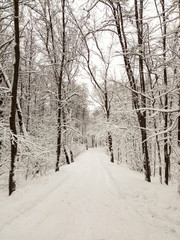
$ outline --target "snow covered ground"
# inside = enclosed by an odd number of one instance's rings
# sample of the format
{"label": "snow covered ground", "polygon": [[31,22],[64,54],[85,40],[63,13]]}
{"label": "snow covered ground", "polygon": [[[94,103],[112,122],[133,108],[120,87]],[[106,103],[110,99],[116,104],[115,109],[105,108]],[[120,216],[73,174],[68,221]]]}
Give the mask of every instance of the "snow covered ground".
{"label": "snow covered ground", "polygon": [[90,149],[79,156],[74,163],[69,166],[62,166],[59,173],[37,179],[26,186],[18,189],[10,198],[1,194],[0,201],[0,240],[105,240],[180,240],[180,198],[176,191],[176,186],[162,186],[158,183],[154,182],[150,184],[144,181],[142,174],[134,172],[124,167],[110,163],[107,155],[102,150],[96,149]]}

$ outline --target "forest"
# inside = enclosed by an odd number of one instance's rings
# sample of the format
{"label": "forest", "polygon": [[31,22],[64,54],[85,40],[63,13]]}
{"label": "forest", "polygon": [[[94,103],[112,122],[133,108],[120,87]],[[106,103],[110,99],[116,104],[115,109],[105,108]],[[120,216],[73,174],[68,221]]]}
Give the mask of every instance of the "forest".
{"label": "forest", "polygon": [[72,164],[80,153],[91,148],[104,147],[109,156],[109,160],[112,164],[127,165],[130,169],[142,173],[146,182],[151,182],[155,177],[159,179],[159,184],[179,183],[178,190],[180,194],[180,0],[55,0],[0,0],[0,189],[4,189],[10,196],[22,182],[51,173],[60,171],[62,166]]}

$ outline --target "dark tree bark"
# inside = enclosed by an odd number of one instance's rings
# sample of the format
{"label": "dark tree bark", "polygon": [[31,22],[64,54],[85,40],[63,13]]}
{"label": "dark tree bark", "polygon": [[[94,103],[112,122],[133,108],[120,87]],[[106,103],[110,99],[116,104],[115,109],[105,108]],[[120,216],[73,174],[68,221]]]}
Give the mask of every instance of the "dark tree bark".
{"label": "dark tree bark", "polygon": [[[47,41],[46,48],[49,56],[51,60],[51,62],[53,65],[53,69],[55,78],[58,83],[58,72],[56,64],[57,66],[57,58],[55,44],[53,26],[52,17],[50,0],[47,0],[48,12],[49,17],[49,21],[46,21],[47,37]],[[52,44],[53,54],[51,54],[48,46],[49,36],[47,35],[49,35],[48,31],[49,33],[49,29],[50,27],[51,36],[51,40]],[[64,21],[63,18],[66,18],[65,17],[65,16],[63,17],[64,13],[65,14],[64,10],[65,12],[65,1],[64,4],[61,0],[62,7],[62,23]],[[63,32],[65,30],[64,28]],[[65,37],[64,35],[63,38]],[[63,41],[65,40],[64,38]],[[64,25],[64,23],[62,24]],[[66,26],[62,26],[64,27]]]}
{"label": "dark tree bark", "polygon": [[66,149],[67,141],[67,133],[66,120],[66,116],[65,111],[63,106],[62,111],[63,124],[64,134],[64,138],[63,142],[64,140],[63,148],[66,160],[66,164],[70,164],[70,161],[68,153]]}
{"label": "dark tree bark", "polygon": [[86,150],[88,150],[88,142],[87,137],[85,141],[86,145]]}
{"label": "dark tree bark", "polygon": [[19,123],[20,133],[23,134],[24,133],[23,126],[23,119],[21,110],[19,105],[17,103],[16,105],[16,109],[19,121]]}
{"label": "dark tree bark", "polygon": [[110,160],[113,164],[114,162],[114,157],[112,143],[112,136],[111,132],[108,132],[108,143],[110,155]]}
{"label": "dark tree bark", "polygon": [[13,80],[12,84],[11,103],[10,123],[11,139],[11,163],[9,175],[9,195],[11,195],[16,188],[16,185],[14,177],[15,173],[15,163],[17,155],[17,145],[16,126],[16,108],[17,96],[17,92],[19,73],[19,66],[20,56],[19,37],[19,0],[14,0],[14,28],[15,42],[14,49],[15,57],[15,61],[13,67]]}
{"label": "dark tree bark", "polygon": [[[111,131],[108,131],[108,144],[110,155],[110,160],[113,164],[114,162],[114,156],[113,151],[112,140],[112,136]],[[109,122],[110,114],[110,107],[108,103],[108,96],[107,91],[106,80],[105,83],[105,108],[106,112],[107,122]]]}
{"label": "dark tree bark", "polygon": [[62,7],[62,27],[63,31],[62,40],[62,56],[61,61],[60,72],[58,80],[58,126],[57,133],[58,131],[57,140],[57,158],[55,171],[59,171],[59,165],[61,152],[62,136],[61,122],[62,112],[62,102],[61,104],[62,98],[62,89],[63,75],[65,59],[66,47],[66,43],[65,26],[65,0],[63,0],[61,1]]}
{"label": "dark tree bark", "polygon": [[63,148],[66,160],[66,164],[70,164],[70,160],[65,146]]}
{"label": "dark tree bark", "polygon": [[82,143],[83,145],[86,141],[85,135],[86,133],[86,129],[85,116],[86,110],[87,109],[83,108],[82,117],[83,122],[82,123]]}
{"label": "dark tree bark", "polygon": [[74,158],[72,150],[70,150],[71,160],[72,164],[74,162]]}
{"label": "dark tree bark", "polygon": [[120,148],[118,148],[118,157],[117,162],[119,165],[120,161]]}

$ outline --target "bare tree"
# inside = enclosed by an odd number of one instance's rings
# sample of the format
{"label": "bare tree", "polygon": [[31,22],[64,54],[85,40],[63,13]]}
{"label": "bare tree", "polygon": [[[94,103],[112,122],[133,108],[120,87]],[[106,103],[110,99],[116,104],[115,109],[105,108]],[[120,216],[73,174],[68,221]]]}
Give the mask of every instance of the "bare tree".
{"label": "bare tree", "polygon": [[64,65],[65,61],[66,45],[66,35],[65,14],[65,0],[63,0],[61,1],[62,7],[62,27],[63,31],[62,40],[62,55],[60,68],[60,72],[58,80],[58,128],[57,145],[57,156],[56,167],[55,171],[59,171],[59,165],[61,149],[61,140],[62,130],[61,126],[62,108],[62,85],[63,79]]}

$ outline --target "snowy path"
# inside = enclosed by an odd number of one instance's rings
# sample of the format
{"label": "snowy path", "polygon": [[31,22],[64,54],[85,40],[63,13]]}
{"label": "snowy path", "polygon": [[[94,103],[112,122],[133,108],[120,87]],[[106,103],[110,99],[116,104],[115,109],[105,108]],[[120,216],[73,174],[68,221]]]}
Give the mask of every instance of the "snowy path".
{"label": "snowy path", "polygon": [[75,163],[69,166],[65,166],[61,168],[60,172],[45,178],[32,186],[26,187],[24,191],[21,189],[15,193],[12,197],[0,204],[0,239],[5,240],[112,240],[180,240],[180,200],[173,189],[169,190],[166,186],[160,186],[156,184],[148,184],[142,180],[142,175],[133,172],[125,168],[109,163],[108,157],[100,150],[91,149],[80,155]]}

